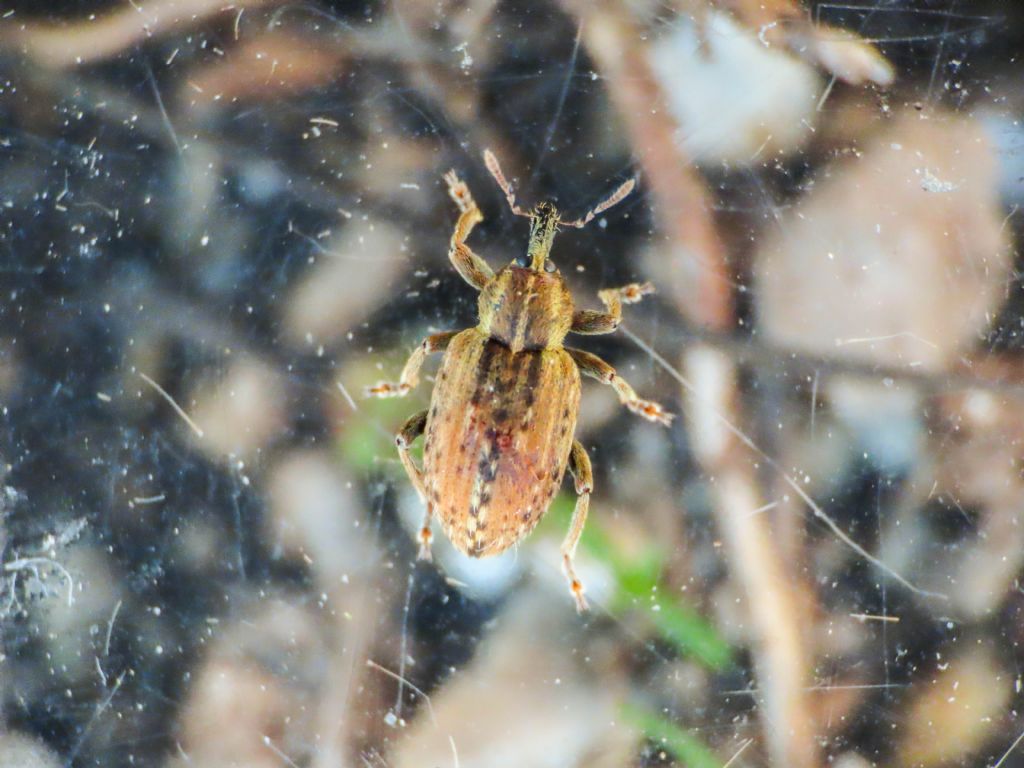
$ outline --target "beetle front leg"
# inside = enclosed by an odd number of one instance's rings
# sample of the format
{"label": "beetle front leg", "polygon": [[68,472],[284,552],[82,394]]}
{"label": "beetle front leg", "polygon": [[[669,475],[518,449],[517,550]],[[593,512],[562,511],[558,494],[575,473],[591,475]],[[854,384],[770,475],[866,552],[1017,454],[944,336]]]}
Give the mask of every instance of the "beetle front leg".
{"label": "beetle front leg", "polygon": [[598,295],[608,312],[600,312],[592,310],[579,310],[574,313],[571,332],[583,335],[595,335],[612,333],[617,329],[621,321],[622,312],[621,303],[636,303],[645,296],[654,292],[653,283],[647,282],[642,284],[634,283],[618,288],[600,290]]}
{"label": "beetle front leg", "polygon": [[563,570],[569,582],[578,612],[582,613],[588,610],[583,584],[576,575],[573,562],[577,546],[585,525],[589,508],[589,501],[593,485],[592,467],[586,450],[578,440],[573,440],[568,467],[574,479],[577,498],[569,530],[561,547],[563,562]]}
{"label": "beetle front leg", "polygon": [[419,383],[419,371],[427,356],[432,353],[445,350],[453,337],[457,335],[458,331],[448,331],[429,336],[416,348],[409,358],[402,372],[399,383],[382,381],[366,389],[367,396],[386,397],[404,397]]}
{"label": "beetle front leg", "polygon": [[448,186],[448,193],[459,209],[460,215],[450,240],[449,259],[462,278],[479,291],[494,277],[494,273],[484,260],[475,254],[465,243],[475,225],[483,220],[483,215],[474,200],[467,186],[453,170],[444,175],[444,179]]}
{"label": "beetle front leg", "polygon": [[584,351],[572,348],[565,349],[576,363],[582,373],[590,376],[610,386],[616,391],[621,403],[633,412],[649,420],[670,426],[674,415],[668,412],[657,402],[640,399],[629,383],[619,375],[613,367],[597,356]]}
{"label": "beetle front leg", "polygon": [[428,411],[424,410],[415,414],[405,422],[396,435],[396,444],[400,459],[420,499],[427,507],[426,515],[418,535],[420,545],[418,559],[430,561],[431,557],[430,545],[432,538],[432,532],[430,526],[432,511],[428,500],[422,471],[414,462],[410,454],[409,448],[412,442],[423,434],[426,424]]}

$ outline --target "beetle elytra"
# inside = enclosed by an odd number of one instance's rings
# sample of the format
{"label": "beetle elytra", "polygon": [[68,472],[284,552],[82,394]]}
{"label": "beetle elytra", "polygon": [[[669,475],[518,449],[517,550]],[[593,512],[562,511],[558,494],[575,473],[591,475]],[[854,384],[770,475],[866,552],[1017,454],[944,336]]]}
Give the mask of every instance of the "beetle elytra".
{"label": "beetle elytra", "polygon": [[[397,433],[396,441],[402,464],[428,511],[419,535],[421,558],[430,559],[431,521],[436,515],[454,546],[474,558],[500,553],[524,538],[544,515],[568,468],[574,477],[577,500],[569,531],[561,547],[563,568],[580,612],[586,609],[583,587],[574,570],[573,558],[587,515],[592,484],[591,464],[585,449],[574,436],[580,393],[580,372],[613,387],[623,405],[643,417],[668,426],[673,417],[657,403],[641,399],[613,367],[593,354],[562,345],[567,333],[590,335],[612,333],[620,324],[622,303],[635,303],[654,288],[648,283],[603,290],[597,294],[607,311],[577,310],[564,280],[548,257],[559,226],[582,227],[630,194],[635,182],[630,179],[580,219],[564,222],[554,204],[542,201],[529,211],[522,210],[493,153],[484,152],[485,163],[515,214],[532,220],[526,253],[496,273],[465,244],[470,232],[483,218],[466,184],[452,171],[444,175],[449,194],[461,212],[450,241],[449,258],[461,277],[479,291],[479,324],[473,328],[430,335],[412,353],[397,383],[380,382],[368,391],[379,397],[403,396],[418,384],[420,366],[430,353],[445,351],[428,410],[412,415]],[[418,468],[408,452],[411,442],[424,433],[425,441],[423,469]]]}

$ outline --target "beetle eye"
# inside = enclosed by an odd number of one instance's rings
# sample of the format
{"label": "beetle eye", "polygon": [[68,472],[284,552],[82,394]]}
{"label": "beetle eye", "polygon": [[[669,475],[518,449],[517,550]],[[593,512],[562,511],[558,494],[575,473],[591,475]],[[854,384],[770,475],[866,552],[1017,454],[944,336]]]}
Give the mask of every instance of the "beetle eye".
{"label": "beetle eye", "polygon": [[529,267],[531,260],[529,254],[525,254],[516,258],[515,262],[517,266],[525,268]]}
{"label": "beetle eye", "polygon": [[551,273],[555,272],[557,268],[553,261],[547,259],[545,262],[545,268],[544,266],[546,272]]}

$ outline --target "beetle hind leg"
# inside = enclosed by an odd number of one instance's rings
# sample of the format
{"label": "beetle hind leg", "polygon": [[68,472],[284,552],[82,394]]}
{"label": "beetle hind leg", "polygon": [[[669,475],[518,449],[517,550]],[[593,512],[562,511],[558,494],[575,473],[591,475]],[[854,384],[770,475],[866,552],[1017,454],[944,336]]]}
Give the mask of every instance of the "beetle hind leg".
{"label": "beetle hind leg", "polygon": [[574,570],[574,558],[577,546],[584,528],[589,508],[589,502],[593,484],[592,467],[586,450],[578,440],[573,440],[568,467],[574,479],[577,499],[569,530],[561,547],[563,561],[562,565],[579,613],[589,610],[584,594],[584,587]]}
{"label": "beetle hind leg", "polygon": [[426,505],[426,515],[418,534],[419,546],[418,559],[431,561],[431,543],[433,534],[430,525],[432,518],[432,510],[427,494],[422,470],[416,465],[410,454],[409,448],[412,442],[424,433],[428,414],[426,409],[410,417],[400,429],[396,436],[396,444],[401,462],[407,473],[422,502]]}

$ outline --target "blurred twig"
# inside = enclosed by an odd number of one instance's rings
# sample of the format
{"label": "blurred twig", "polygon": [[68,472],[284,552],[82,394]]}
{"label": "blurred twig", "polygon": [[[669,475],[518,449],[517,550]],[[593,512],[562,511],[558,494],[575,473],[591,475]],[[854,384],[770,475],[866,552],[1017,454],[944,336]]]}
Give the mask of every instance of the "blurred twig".
{"label": "blurred twig", "polygon": [[805,689],[812,664],[801,629],[805,606],[812,599],[783,562],[779,549],[772,541],[767,516],[751,514],[764,505],[748,451],[725,423],[737,424],[739,414],[736,365],[720,351],[700,346],[685,351],[682,364],[697,390],[688,401],[689,422],[697,458],[709,476],[718,521],[727,549],[729,567],[745,595],[754,641],[753,652],[765,709],[762,722],[775,763],[796,768],[808,768],[819,764],[813,724],[814,720]]}
{"label": "blurred twig", "polygon": [[755,367],[768,371],[778,368],[794,380],[808,381],[816,374],[822,377],[840,375],[875,381],[895,380],[909,382],[919,387],[926,393],[937,393],[968,388],[1004,393],[1024,393],[1024,361],[1014,356],[985,351],[958,358],[951,368],[942,371],[924,370],[918,367],[885,365],[839,356],[818,355],[773,343],[764,339],[683,324],[672,331],[692,341],[725,351],[738,365]]}
{"label": "blurred twig", "polygon": [[755,30],[762,45],[783,45],[798,56],[826,70],[835,78],[853,85],[872,83],[885,87],[891,85],[895,75],[892,65],[869,43],[850,31],[812,22],[806,10],[795,0],[715,0],[716,4],[730,10],[745,24]]}
{"label": "blurred twig", "polygon": [[582,19],[583,40],[605,79],[609,93],[630,135],[632,147],[642,166],[652,192],[652,202],[657,220],[672,245],[684,253],[691,279],[690,300],[682,304],[690,322],[720,330],[732,327],[733,317],[731,290],[724,246],[713,223],[711,202],[703,185],[672,138],[676,127],[664,106],[664,101],[645,55],[641,36],[627,19],[611,11],[598,10],[595,6],[565,0],[565,5]]}
{"label": "blurred twig", "polygon": [[201,25],[211,16],[233,12],[238,18],[244,8],[266,4],[272,0],[155,0],[147,2],[138,1],[122,5],[119,9],[98,17],[90,17],[78,23],[55,23],[32,22],[21,24],[10,23],[0,36],[0,43],[16,46],[43,67],[60,69],[104,60],[151,39],[168,35]]}

